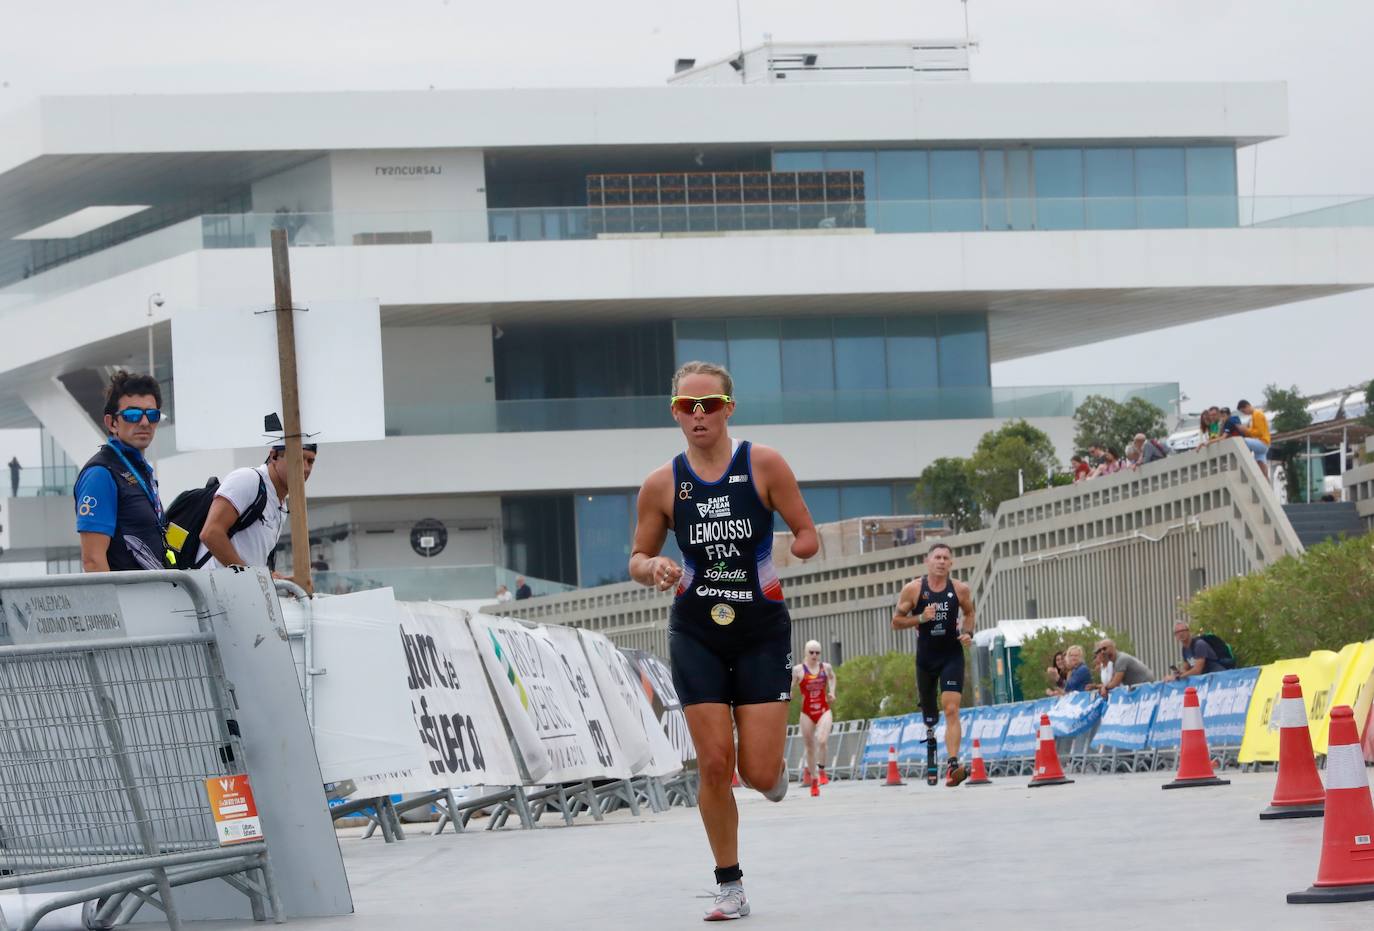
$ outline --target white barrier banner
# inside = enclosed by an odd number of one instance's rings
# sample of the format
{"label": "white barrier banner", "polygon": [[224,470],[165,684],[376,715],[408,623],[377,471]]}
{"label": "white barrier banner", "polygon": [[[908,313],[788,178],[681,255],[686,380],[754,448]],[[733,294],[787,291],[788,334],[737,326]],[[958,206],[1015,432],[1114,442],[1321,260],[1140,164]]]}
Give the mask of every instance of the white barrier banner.
{"label": "white barrier banner", "polygon": [[489,690],[475,644],[465,622],[467,614],[461,610],[432,603],[401,603],[396,604],[400,635],[405,657],[405,686],[412,718],[412,733],[417,733],[426,757],[425,771],[407,787],[392,791],[422,791],[443,786],[458,787],[473,785],[519,785],[522,781],[501,718]]}
{"label": "white barrier banner", "polygon": [[576,632],[584,649],[590,667],[605,704],[613,728],[632,773],[639,774],[652,766],[654,755],[645,726],[644,713],[652,714],[636,679],[631,677],[628,664],[608,638],[600,634],[582,629]]}
{"label": "white barrier banner", "polygon": [[[307,605],[281,602],[289,629],[300,629],[311,638],[311,664],[325,674],[309,677],[312,695],[314,740],[324,782],[352,779],[372,795],[433,789],[439,782],[430,775],[421,744],[416,740],[405,685],[406,657],[397,630],[397,609],[392,590],[388,588],[314,600]],[[303,649],[297,672],[306,680]]]}
{"label": "white barrier banner", "polygon": [[538,631],[504,618],[475,614],[470,617],[472,632],[505,715],[530,774],[530,782],[540,784],[580,781],[601,776],[604,768],[599,763],[594,739],[572,696],[560,660],[551,642]]}
{"label": "white barrier banner", "polygon": [[633,774],[634,767],[620,740],[606,701],[576,629],[555,625],[545,625],[536,632],[545,638],[561,663],[567,689],[571,693],[572,703],[581,714],[588,730],[596,753],[596,761],[602,768],[599,775],[609,778],[627,779]]}
{"label": "white barrier banner", "polygon": [[684,712],[674,686],[669,668],[652,654],[641,650],[624,650],[638,672],[641,683],[650,700],[655,715],[661,728],[674,748],[679,760],[684,763],[696,759],[696,752],[689,733]]}

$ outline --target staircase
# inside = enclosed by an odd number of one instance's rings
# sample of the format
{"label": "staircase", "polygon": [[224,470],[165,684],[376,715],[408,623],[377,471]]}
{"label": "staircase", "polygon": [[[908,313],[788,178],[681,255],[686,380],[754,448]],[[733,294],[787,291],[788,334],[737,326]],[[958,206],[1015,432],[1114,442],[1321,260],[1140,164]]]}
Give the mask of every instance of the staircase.
{"label": "staircase", "polygon": [[1353,502],[1319,502],[1286,504],[1283,508],[1293,528],[1305,548],[1328,539],[1334,540],[1343,532],[1348,538],[1364,534],[1364,527]]}

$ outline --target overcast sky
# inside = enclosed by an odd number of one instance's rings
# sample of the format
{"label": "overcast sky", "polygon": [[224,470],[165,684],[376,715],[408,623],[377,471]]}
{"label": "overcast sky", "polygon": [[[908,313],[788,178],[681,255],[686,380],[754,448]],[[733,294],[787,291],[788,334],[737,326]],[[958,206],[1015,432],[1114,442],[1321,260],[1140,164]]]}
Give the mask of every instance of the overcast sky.
{"label": "overcast sky", "polygon": [[[174,0],[65,0],[61,3],[6,3],[0,38],[0,113],[40,94],[145,93],[661,84],[677,57],[720,58],[738,46],[735,0],[598,0],[593,5],[537,0],[499,5],[468,0],[247,0],[215,5]],[[969,0],[968,15],[979,48],[971,61],[974,81],[1057,81],[1284,80],[1289,85],[1290,136],[1243,151],[1239,158],[1241,194],[1374,194],[1374,122],[1368,118],[1374,82],[1368,39],[1374,35],[1374,3],[1364,0],[1299,3],[1288,0],[1050,0]],[[1297,304],[996,365],[995,385],[1178,381],[1192,400],[1186,408],[1259,396],[1265,383],[1296,384],[1311,393],[1374,379],[1374,292]],[[965,8],[955,0],[739,0],[744,44],[758,44],[767,32],[777,41],[959,37]],[[37,442],[0,430],[0,462],[17,451],[26,464],[37,463]]]}

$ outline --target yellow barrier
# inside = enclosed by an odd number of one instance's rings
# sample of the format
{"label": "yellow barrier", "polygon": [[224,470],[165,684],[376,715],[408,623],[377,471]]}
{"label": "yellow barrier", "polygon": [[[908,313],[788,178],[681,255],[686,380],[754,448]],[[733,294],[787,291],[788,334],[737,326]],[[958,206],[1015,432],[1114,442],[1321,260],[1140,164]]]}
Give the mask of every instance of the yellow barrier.
{"label": "yellow barrier", "polygon": [[1351,705],[1362,734],[1374,699],[1374,640],[1345,645],[1340,652],[1315,651],[1307,657],[1281,660],[1263,667],[1250,701],[1239,759],[1241,763],[1278,761],[1279,729],[1270,721],[1281,694],[1283,676],[1290,674],[1298,674],[1302,685],[1314,752],[1323,755],[1327,752],[1330,708],[1340,705]]}
{"label": "yellow barrier", "polygon": [[1246,726],[1238,759],[1240,763],[1277,761],[1279,749],[1279,731],[1272,718],[1281,694],[1283,676],[1293,674],[1299,676],[1303,689],[1305,705],[1315,744],[1317,730],[1325,731],[1339,655],[1330,651],[1314,651],[1309,657],[1281,660],[1263,667],[1254,689],[1247,713]]}
{"label": "yellow barrier", "polygon": [[1320,729],[1313,729],[1313,746],[1316,753],[1324,755],[1327,751],[1329,732],[1329,708],[1342,705],[1358,708],[1363,697],[1364,714],[1357,718],[1357,726],[1362,732],[1368,715],[1367,686],[1374,671],[1374,641],[1348,644],[1338,653],[1337,668],[1330,698]]}

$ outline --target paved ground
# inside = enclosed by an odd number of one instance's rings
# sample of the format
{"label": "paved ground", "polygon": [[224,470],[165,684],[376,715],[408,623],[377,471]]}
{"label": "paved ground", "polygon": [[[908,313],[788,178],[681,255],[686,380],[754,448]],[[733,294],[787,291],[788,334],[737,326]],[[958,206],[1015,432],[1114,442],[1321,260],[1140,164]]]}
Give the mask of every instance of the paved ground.
{"label": "paved ground", "polygon": [[[1369,929],[1374,927],[1374,903],[1289,906],[1284,893],[1306,888],[1316,876],[1322,820],[1260,822],[1256,816],[1272,794],[1273,774],[1230,774],[1232,786],[1161,792],[1162,773],[1127,776],[1084,776],[1068,786],[1027,790],[1023,777],[980,788],[883,787],[874,782],[832,784],[818,800],[795,790],[778,806],[741,789],[742,863],[754,912],[741,927],[756,931],[799,928],[1068,929]],[[455,928],[698,928],[711,879],[709,855],[695,808],[636,818],[625,815],[532,831],[470,832],[433,838],[416,828],[401,845],[340,835],[357,911],[351,918],[290,922],[301,931],[448,930]],[[219,927],[248,928],[252,923],[216,923]]]}

